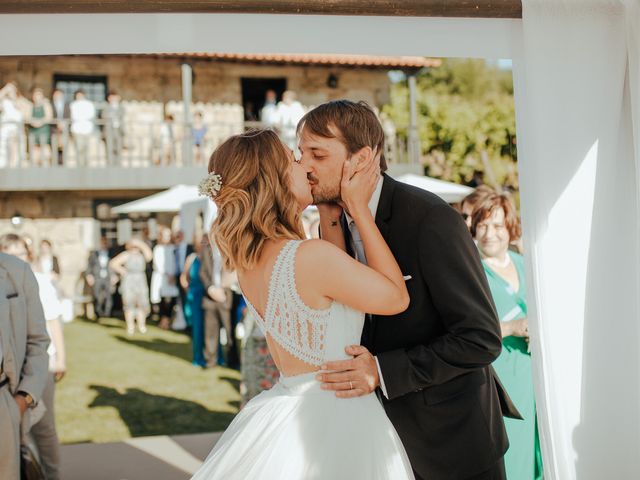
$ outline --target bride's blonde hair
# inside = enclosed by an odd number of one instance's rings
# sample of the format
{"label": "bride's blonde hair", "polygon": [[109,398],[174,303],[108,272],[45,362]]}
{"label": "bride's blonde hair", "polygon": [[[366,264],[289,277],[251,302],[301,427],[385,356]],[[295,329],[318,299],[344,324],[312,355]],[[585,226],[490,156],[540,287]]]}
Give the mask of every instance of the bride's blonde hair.
{"label": "bride's blonde hair", "polygon": [[215,149],[209,160],[208,171],[220,175],[222,186],[214,199],[218,209],[217,217],[212,226],[211,234],[225,261],[226,267],[232,270],[245,270],[253,268],[259,259],[267,240],[280,239],[303,239],[304,235],[299,206],[289,184],[291,153],[273,130],[255,130],[232,136]]}

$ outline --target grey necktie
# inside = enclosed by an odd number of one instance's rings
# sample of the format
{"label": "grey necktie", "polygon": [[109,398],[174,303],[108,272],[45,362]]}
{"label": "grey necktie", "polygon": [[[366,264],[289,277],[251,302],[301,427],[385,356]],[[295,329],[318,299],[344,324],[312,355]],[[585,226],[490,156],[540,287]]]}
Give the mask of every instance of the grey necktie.
{"label": "grey necktie", "polygon": [[349,221],[349,228],[351,235],[355,252],[356,254],[356,259],[361,263],[367,265],[367,261],[362,240],[354,220]]}
{"label": "grey necktie", "polygon": [[[355,221],[351,220],[348,225],[351,235],[356,256],[356,260],[368,266],[364,250],[364,246],[359,231],[355,225]],[[366,312],[365,317],[367,324],[363,332],[363,343],[366,343],[365,338],[371,338],[372,322],[372,315]],[[382,404],[382,392],[378,387],[375,392],[379,402]]]}

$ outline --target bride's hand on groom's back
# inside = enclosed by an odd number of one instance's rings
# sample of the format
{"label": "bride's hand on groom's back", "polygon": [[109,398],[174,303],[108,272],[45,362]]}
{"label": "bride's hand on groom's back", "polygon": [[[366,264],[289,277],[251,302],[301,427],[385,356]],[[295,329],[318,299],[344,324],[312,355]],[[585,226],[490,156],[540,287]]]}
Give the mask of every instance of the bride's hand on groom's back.
{"label": "bride's hand on groom's back", "polygon": [[355,358],[348,360],[344,360],[325,363],[316,377],[318,381],[323,382],[321,387],[325,390],[332,390],[336,392],[336,396],[340,398],[351,398],[371,394],[379,385],[379,379],[377,366],[375,358],[365,347],[358,345],[347,346],[345,352]]}

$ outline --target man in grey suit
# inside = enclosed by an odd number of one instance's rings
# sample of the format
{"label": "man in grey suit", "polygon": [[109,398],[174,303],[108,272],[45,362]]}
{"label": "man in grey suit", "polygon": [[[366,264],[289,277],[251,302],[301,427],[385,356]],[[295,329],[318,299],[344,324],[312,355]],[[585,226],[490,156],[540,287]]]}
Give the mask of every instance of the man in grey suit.
{"label": "man in grey suit", "polygon": [[229,348],[233,348],[234,338],[231,319],[232,295],[231,286],[233,282],[233,275],[224,269],[221,255],[217,247],[208,242],[203,247],[201,255],[201,263],[200,276],[205,288],[205,292],[202,305],[204,310],[205,358],[207,368],[213,368],[217,365],[218,357],[218,347],[221,328],[226,330]]}
{"label": "man in grey suit", "polygon": [[49,340],[46,330],[43,310],[40,302],[36,280],[28,264],[12,255],[0,252],[0,457],[0,479],[20,479],[20,446],[21,436],[25,434],[31,426],[30,409],[37,405],[47,380],[49,358],[47,352]]}

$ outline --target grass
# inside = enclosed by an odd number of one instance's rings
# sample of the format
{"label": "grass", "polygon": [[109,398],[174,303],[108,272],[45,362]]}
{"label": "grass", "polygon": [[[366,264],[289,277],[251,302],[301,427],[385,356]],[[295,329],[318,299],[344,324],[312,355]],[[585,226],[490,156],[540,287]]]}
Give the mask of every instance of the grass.
{"label": "grass", "polygon": [[191,365],[191,347],[189,338],[185,335],[149,326],[147,333],[127,337],[122,320],[102,319],[98,322],[78,320],[66,325],[64,330],[67,353],[67,374],[56,388],[56,422],[61,442],[66,443],[119,441],[138,436],[208,432],[224,430],[237,412],[240,399],[238,388],[241,374],[234,370],[223,368],[205,370]]}

